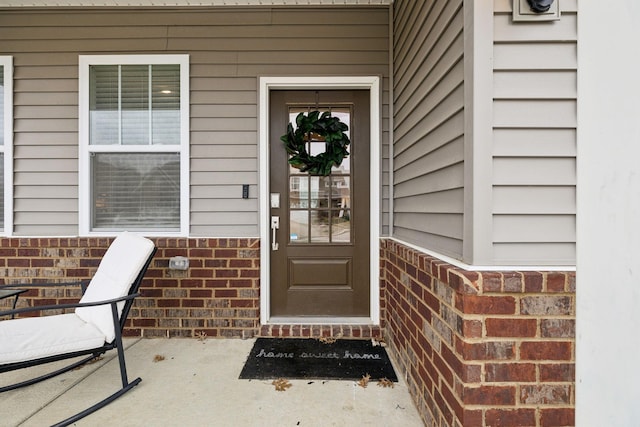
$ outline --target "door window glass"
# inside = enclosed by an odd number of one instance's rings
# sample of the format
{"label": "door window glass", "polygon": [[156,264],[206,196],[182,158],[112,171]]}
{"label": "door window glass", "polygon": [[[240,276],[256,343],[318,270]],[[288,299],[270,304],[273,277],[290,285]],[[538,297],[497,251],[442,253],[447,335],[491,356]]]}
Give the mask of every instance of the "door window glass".
{"label": "door window glass", "polygon": [[[351,243],[351,222],[350,218],[351,184],[351,156],[346,156],[339,166],[334,166],[329,176],[313,176],[296,168],[289,167],[289,206],[290,242],[294,244],[315,243]],[[320,111],[330,111],[333,117],[337,117],[349,127],[348,135],[351,140],[350,121],[352,115],[350,107],[333,108]],[[308,143],[307,151],[312,155],[317,155],[325,151],[325,142],[317,140],[313,140]],[[307,108],[292,107],[289,111],[289,120],[295,127],[296,117],[300,112],[309,112]]]}

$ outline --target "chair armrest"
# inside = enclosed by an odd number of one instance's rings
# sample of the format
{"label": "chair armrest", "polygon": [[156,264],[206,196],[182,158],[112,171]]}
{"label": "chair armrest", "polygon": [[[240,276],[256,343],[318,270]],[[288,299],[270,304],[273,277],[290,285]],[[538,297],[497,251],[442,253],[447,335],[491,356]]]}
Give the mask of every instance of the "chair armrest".
{"label": "chair armrest", "polygon": [[35,283],[6,284],[0,285],[0,289],[13,289],[22,288],[45,287],[54,287],[77,286],[88,285],[89,280],[80,280],[82,281],[68,282],[57,282]]}
{"label": "chair armrest", "polygon": [[0,317],[29,312],[50,310],[71,309],[71,308],[86,307],[114,304],[124,301],[131,300],[141,295],[139,292],[135,294],[127,295],[122,297],[106,300],[83,303],[71,303],[52,305],[46,305],[30,307],[26,307],[0,312]]}
{"label": "chair armrest", "polygon": [[90,282],[89,278],[81,281],[69,282],[55,282],[33,283],[26,283],[16,284],[0,285],[0,289],[20,289],[41,288],[52,288],[61,287],[80,286],[83,296]]}

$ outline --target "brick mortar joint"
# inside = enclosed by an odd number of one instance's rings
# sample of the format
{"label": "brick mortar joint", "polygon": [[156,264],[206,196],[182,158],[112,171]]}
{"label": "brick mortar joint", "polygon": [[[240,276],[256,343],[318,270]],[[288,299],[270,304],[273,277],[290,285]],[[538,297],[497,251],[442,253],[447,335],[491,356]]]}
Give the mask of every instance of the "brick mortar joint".
{"label": "brick mortar joint", "polygon": [[464,408],[468,410],[480,410],[484,411],[499,410],[504,410],[509,411],[517,409],[528,409],[535,410],[536,412],[544,410],[555,409],[574,409],[574,403],[560,404],[524,404],[516,402],[516,405],[491,405],[465,404]]}

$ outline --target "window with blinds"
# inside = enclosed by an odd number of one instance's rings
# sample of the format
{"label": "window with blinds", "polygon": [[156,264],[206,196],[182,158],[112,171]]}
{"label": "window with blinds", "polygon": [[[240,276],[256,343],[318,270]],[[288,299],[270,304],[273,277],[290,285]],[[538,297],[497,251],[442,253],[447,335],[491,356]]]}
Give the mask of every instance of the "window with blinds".
{"label": "window with blinds", "polygon": [[100,63],[88,64],[87,83],[88,87],[87,102],[88,109],[86,149],[88,176],[90,182],[88,194],[91,206],[89,214],[89,231],[116,231],[125,230],[178,232],[182,229],[183,213],[181,207],[184,186],[181,165],[184,160],[183,122],[184,116],[182,109],[185,94],[184,81],[181,77],[181,63],[157,63],[162,59],[154,56],[155,63],[143,64],[138,57],[135,63]]}
{"label": "window with blinds", "polygon": [[91,157],[91,167],[93,187],[92,203],[94,208],[92,221],[94,229],[123,229],[131,230],[151,228],[171,230],[178,229],[180,221],[180,153],[94,153]]}
{"label": "window with blinds", "polygon": [[159,145],[180,144],[180,70],[178,65],[102,65],[90,67],[90,145]]}

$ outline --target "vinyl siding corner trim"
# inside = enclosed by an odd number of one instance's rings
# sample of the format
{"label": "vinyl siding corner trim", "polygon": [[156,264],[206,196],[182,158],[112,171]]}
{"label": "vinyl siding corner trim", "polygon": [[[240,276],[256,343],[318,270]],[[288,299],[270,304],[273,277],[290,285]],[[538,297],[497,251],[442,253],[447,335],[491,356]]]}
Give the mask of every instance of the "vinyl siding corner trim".
{"label": "vinyl siding corner trim", "polygon": [[0,66],[3,71],[0,81],[2,88],[2,98],[0,100],[3,104],[3,125],[0,131],[3,132],[3,142],[0,151],[3,155],[4,165],[4,225],[0,233],[5,236],[11,236],[13,232],[13,140],[14,136],[13,129],[13,60],[12,56],[0,56]]}

